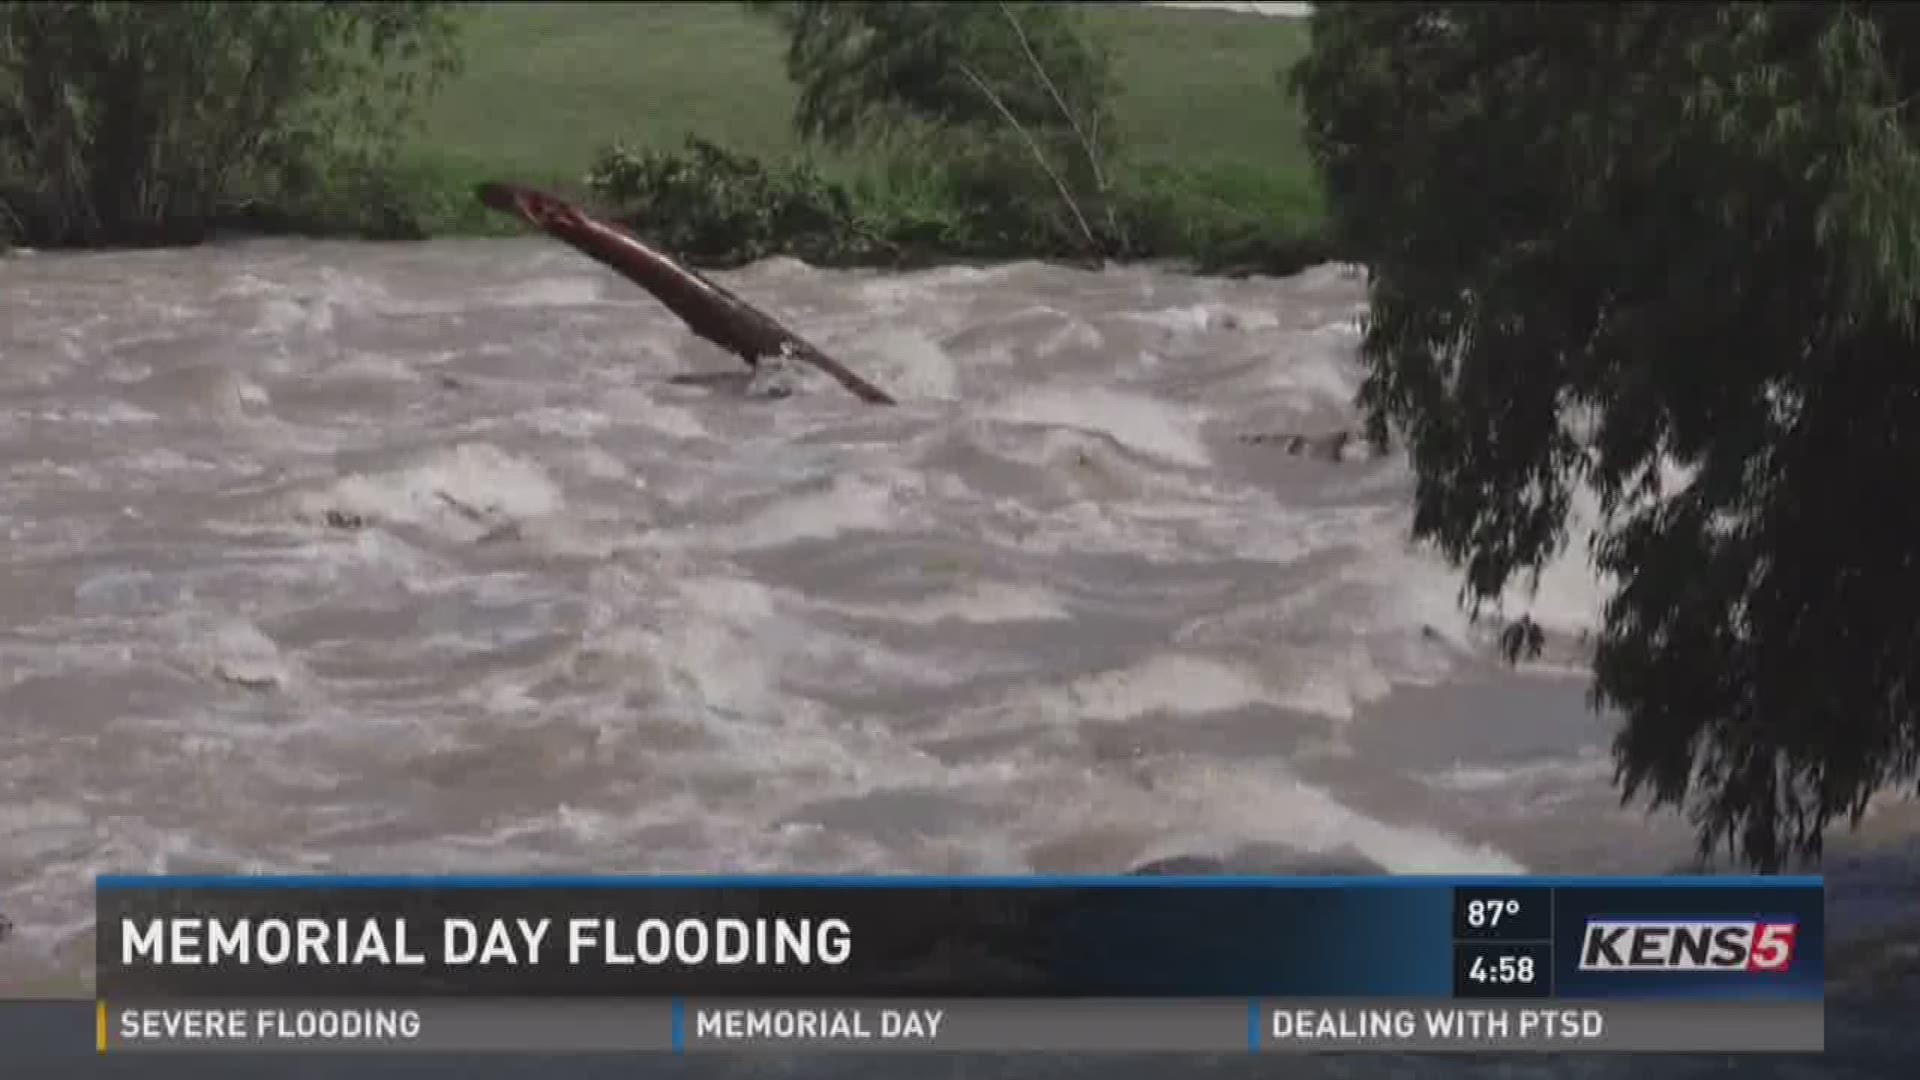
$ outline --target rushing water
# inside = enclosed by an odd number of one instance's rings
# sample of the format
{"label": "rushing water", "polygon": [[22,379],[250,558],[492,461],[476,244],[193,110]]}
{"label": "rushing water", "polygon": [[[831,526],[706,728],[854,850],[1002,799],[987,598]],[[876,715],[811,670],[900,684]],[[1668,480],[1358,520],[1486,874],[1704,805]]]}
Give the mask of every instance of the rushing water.
{"label": "rushing water", "polygon": [[[1330,267],[1289,279],[1229,282],[1143,269],[1087,273],[1030,265],[898,275],[827,273],[776,261],[731,277],[736,286],[904,401],[886,410],[810,384],[791,397],[669,384],[672,374],[733,366],[635,289],[557,245],[521,240],[393,246],[254,243],[182,251],[0,260],[0,545],[0,906],[17,928],[0,959],[0,989],[79,989],[88,963],[90,879],[97,871],[678,871],[1107,872],[1183,854],[1246,870],[1637,872],[1675,867],[1690,851],[1684,824],[1617,807],[1606,749],[1612,722],[1588,713],[1567,667],[1503,671],[1454,603],[1458,577],[1406,543],[1408,476],[1400,459],[1286,445],[1350,428],[1360,282]],[[1856,859],[1835,891],[1839,935],[1914,905],[1914,877],[1887,860]],[[1602,595],[1575,548],[1532,604],[1567,659]],[[1399,1075],[1400,1066],[1311,1058],[1312,1075]],[[1858,1036],[1867,1077],[1894,1033]],[[1908,832],[1904,810],[1869,821],[1869,838]],[[1126,1065],[1024,1065],[1051,1074]]]}

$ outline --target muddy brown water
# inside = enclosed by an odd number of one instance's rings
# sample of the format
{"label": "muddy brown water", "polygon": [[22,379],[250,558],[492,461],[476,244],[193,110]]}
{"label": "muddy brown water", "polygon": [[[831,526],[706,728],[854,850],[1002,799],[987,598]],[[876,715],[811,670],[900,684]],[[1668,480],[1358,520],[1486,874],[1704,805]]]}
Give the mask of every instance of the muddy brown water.
{"label": "muddy brown water", "polygon": [[[0,551],[0,906],[16,927],[0,958],[0,983],[17,993],[84,992],[96,872],[1112,872],[1179,855],[1252,871],[1638,873],[1681,866],[1691,851],[1684,822],[1617,806],[1607,751],[1613,720],[1586,711],[1572,666],[1503,670],[1455,605],[1456,576],[1406,541],[1409,476],[1398,457],[1288,451],[1350,427],[1361,282],[1333,266],[1284,280],[1222,281],[1145,268],[1086,272],[1030,265],[903,274],[831,273],[776,261],[725,278],[904,402],[880,410],[786,372],[787,386],[674,386],[671,376],[732,366],[631,286],[558,246],[531,240],[389,245],[251,242],[169,252],[21,256],[0,260]],[[1911,807],[1881,810],[1832,862],[1836,933],[1868,937],[1916,910]],[[1528,602],[1570,661],[1603,593],[1575,549]],[[1287,1075],[1586,1074],[1543,1064],[1368,1064],[1326,1057]],[[1127,1072],[1129,1064],[983,1062],[926,1069]],[[1865,1022],[1862,1048],[1899,1034]]]}

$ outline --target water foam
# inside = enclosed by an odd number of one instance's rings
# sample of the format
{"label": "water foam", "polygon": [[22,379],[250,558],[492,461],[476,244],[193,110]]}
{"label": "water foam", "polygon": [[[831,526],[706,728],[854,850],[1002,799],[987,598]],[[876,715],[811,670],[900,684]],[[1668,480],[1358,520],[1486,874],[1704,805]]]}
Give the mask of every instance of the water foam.
{"label": "water foam", "polygon": [[760,549],[835,538],[853,532],[880,532],[906,523],[909,513],[902,501],[919,487],[919,478],[905,471],[876,471],[870,474],[837,476],[817,485],[815,491],[778,499],[711,539],[715,542],[742,549]]}
{"label": "water foam", "polygon": [[[1484,668],[1487,641],[1454,604],[1458,575],[1406,543],[1411,478],[1399,460],[1327,461],[1240,439],[1288,423],[1313,435],[1351,426],[1356,282],[1330,269],[1283,281],[1218,282],[1140,268],[1086,274],[1033,265],[874,276],[770,264],[727,276],[906,404],[874,410],[815,380],[779,403],[667,384],[668,375],[721,362],[649,301],[554,245],[478,241],[410,246],[271,244],[11,264],[0,310],[1,451],[14,463],[0,598],[2,685],[0,792],[0,904],[47,958],[84,946],[88,875],[105,869],[1118,871],[1156,857],[1269,850],[1361,859],[1390,871],[1576,869],[1598,851],[1608,866],[1657,871],[1681,850],[1625,812],[1585,820],[1576,843],[1510,819],[1518,799],[1555,823],[1613,797],[1592,761],[1593,729],[1542,735],[1542,717],[1489,689],[1487,711],[1434,732],[1382,732],[1401,692]],[[1573,550],[1530,603],[1560,633],[1585,625],[1601,589]]]}
{"label": "water foam", "polygon": [[917,600],[866,604],[835,604],[833,609],[850,616],[921,626],[933,626],[947,622],[985,624],[1065,620],[1071,616],[1060,596],[1042,588],[1025,588],[997,582],[982,582],[961,590],[945,592]]}
{"label": "water foam", "polygon": [[1192,468],[1206,468],[1212,461],[1192,417],[1176,406],[1136,395],[1094,387],[1070,389],[1026,391],[1003,398],[992,406],[991,415],[1018,422],[1063,426],[1107,435],[1128,447]]}
{"label": "water foam", "polygon": [[1179,716],[1229,710],[1272,702],[1271,692],[1249,672],[1211,659],[1175,654],[1152,657],[1138,665],[1077,679],[1060,690],[1046,689],[1023,693],[1010,703],[1009,711],[1022,717],[1069,722],[1112,722],[1157,713]]}
{"label": "water foam", "polygon": [[564,496],[542,466],[485,443],[463,443],[445,451],[430,453],[417,463],[369,474],[353,473],[320,490],[304,493],[295,500],[297,512],[303,517],[352,526],[367,521],[420,525],[472,538],[492,531],[501,519],[512,521],[533,519],[558,512],[565,504]]}

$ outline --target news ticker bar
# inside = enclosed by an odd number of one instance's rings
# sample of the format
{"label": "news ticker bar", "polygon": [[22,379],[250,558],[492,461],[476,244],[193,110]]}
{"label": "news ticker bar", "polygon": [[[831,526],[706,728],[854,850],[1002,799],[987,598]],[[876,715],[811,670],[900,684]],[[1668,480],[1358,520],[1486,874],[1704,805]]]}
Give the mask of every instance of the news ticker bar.
{"label": "news ticker bar", "polygon": [[1595,1000],[1821,1000],[1824,994],[1824,895],[1819,879],[1156,878],[1055,879],[775,878],[408,879],[398,878],[102,878],[98,884],[97,993],[108,1001],[460,997],[663,999],[1120,998]]}
{"label": "news ticker bar", "polygon": [[447,1000],[264,1002],[99,1003],[97,1038],[100,1052],[144,1051],[435,1052],[1235,1052],[1781,1052],[1817,1052],[1824,1049],[1824,1006],[1806,1002],[1512,1002],[1481,1004],[1447,1000],[1246,1001],[1234,999],[816,1001],[620,1000]]}

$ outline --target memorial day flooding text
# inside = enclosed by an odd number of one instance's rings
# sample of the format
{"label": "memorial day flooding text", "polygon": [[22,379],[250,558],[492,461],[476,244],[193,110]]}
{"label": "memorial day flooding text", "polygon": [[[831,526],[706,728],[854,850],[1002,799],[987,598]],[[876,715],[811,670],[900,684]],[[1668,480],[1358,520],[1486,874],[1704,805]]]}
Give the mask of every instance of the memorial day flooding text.
{"label": "memorial day flooding text", "polygon": [[537,966],[564,950],[565,964],[619,966],[669,964],[840,965],[851,955],[852,933],[845,919],[644,919],[630,927],[613,918],[570,918],[557,936],[552,918],[483,919],[443,918],[432,942],[420,942],[406,919],[370,920],[312,918],[218,919],[174,917],[122,920],[120,961],[123,965],[202,966],[263,964],[268,966],[417,967],[436,962],[451,966],[482,965]]}

